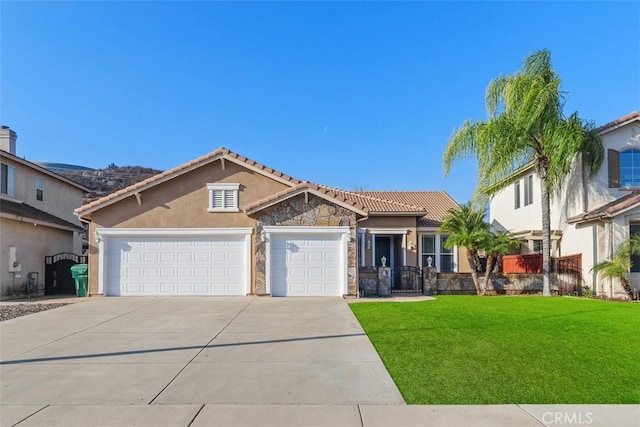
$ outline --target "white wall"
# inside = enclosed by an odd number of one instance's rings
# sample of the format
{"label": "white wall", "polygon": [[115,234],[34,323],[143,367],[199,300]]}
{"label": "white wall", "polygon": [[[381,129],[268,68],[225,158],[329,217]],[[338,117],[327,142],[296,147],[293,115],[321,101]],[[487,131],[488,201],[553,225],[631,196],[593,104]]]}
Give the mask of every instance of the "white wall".
{"label": "white wall", "polygon": [[[601,135],[605,151],[605,159],[598,173],[591,179],[583,173],[579,157],[575,161],[572,171],[565,180],[561,194],[552,195],[551,206],[551,229],[563,231],[558,255],[563,256],[581,253],[583,265],[582,273],[585,284],[603,291],[609,290],[609,284],[590,272],[594,264],[610,257],[613,249],[621,242],[629,238],[629,222],[640,221],[640,208],[616,217],[611,225],[599,223],[585,224],[567,224],[567,219],[596,208],[629,194],[630,189],[608,188],[608,149],[622,150],[632,148],[640,148],[640,124],[635,122]],[[523,178],[534,170],[520,176],[521,207],[514,210],[514,187],[512,183],[490,201],[490,223],[497,229],[507,230],[515,233],[527,230],[542,230],[540,181],[534,173],[534,204],[524,207],[524,191]],[[632,273],[630,279],[632,286],[640,288],[640,273]]]}

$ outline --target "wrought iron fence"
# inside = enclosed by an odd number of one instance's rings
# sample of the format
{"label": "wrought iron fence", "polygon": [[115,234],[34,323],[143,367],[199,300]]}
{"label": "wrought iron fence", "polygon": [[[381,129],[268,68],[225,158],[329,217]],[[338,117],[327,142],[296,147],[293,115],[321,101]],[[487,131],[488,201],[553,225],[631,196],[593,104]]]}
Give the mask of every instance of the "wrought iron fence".
{"label": "wrought iron fence", "polygon": [[412,293],[423,292],[423,275],[422,271],[419,267],[411,266],[401,266],[391,270],[392,283],[391,288],[391,293]]}

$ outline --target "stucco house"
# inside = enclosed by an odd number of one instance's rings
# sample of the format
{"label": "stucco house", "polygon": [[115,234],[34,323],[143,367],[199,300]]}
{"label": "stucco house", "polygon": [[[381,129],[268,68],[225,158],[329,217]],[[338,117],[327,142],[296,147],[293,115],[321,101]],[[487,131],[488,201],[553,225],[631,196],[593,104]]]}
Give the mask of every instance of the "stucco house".
{"label": "stucco house", "polygon": [[[552,257],[581,254],[583,282],[598,294],[614,298],[625,298],[629,297],[619,284],[599,277],[591,271],[593,265],[611,257],[617,246],[629,238],[631,234],[640,232],[640,150],[640,114],[636,111],[617,119],[598,128],[605,150],[605,160],[599,172],[592,179],[580,165],[580,160],[576,159],[574,168],[566,180],[561,194],[551,200]],[[540,253],[542,249],[540,182],[531,165],[526,165],[513,176],[511,185],[495,196],[490,203],[490,222],[495,229],[510,231],[514,236],[522,240],[521,253]],[[640,289],[640,259],[634,261],[630,277],[633,288]]]}
{"label": "stucco house", "polygon": [[382,257],[390,267],[406,265],[421,266],[429,256],[442,271],[458,271],[467,267],[459,265],[460,255],[457,250],[446,250],[441,243],[447,238],[436,231],[446,210],[459,206],[445,192],[351,192],[298,180],[226,149],[220,149],[76,209],[76,215],[89,224],[90,255],[89,260],[89,292],[94,295],[207,295],[338,296],[358,294],[358,267],[380,265]]}
{"label": "stucco house", "polygon": [[[29,284],[29,291],[33,292],[36,284],[42,292],[45,283],[45,257],[63,253],[78,255],[82,253],[82,224],[74,214],[73,209],[82,205],[83,195],[88,189],[80,185],[16,155],[16,146],[17,134],[7,126],[1,126],[0,131],[0,225],[1,233],[0,256],[0,295],[4,296],[25,293]],[[74,293],[75,289],[68,268],[61,273],[69,277],[58,277],[52,283],[48,293]]]}

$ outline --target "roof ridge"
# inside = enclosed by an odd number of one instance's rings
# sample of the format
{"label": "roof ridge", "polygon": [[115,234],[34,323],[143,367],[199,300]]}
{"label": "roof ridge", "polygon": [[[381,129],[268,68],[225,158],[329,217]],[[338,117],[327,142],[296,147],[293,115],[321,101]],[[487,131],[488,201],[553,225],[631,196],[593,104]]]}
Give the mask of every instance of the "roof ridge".
{"label": "roof ridge", "polygon": [[79,213],[100,205],[106,202],[135,191],[161,179],[177,173],[183,170],[216,157],[220,157],[227,156],[240,162],[263,171],[268,174],[272,175],[288,182],[294,186],[304,181],[299,180],[274,169],[266,166],[246,157],[232,151],[225,147],[219,147],[218,149],[155,175],[144,180],[124,188],[86,204],[74,210],[74,212]]}
{"label": "roof ridge", "polygon": [[303,190],[309,190],[316,191],[322,194],[324,194],[340,202],[343,202],[351,206],[364,212],[367,212],[367,208],[363,205],[352,199],[350,199],[339,194],[332,190],[328,187],[306,181],[302,181],[297,184],[289,188],[287,188],[269,196],[245,206],[245,211],[250,211],[260,206],[288,195],[288,194]]}

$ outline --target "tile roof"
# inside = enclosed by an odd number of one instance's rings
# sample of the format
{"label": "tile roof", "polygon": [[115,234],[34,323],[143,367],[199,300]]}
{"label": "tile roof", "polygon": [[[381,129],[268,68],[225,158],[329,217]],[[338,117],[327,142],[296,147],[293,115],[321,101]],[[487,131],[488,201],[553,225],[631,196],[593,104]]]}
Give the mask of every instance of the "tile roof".
{"label": "tile roof", "polygon": [[640,191],[634,191],[626,195],[602,206],[573,217],[567,219],[567,223],[571,224],[593,220],[602,219],[609,219],[627,210],[640,205]]}
{"label": "tile roof", "polygon": [[311,191],[319,195],[325,196],[329,199],[333,199],[336,203],[347,205],[364,214],[368,209],[353,198],[346,197],[346,195],[323,186],[303,181],[302,183],[297,184],[292,187],[272,195],[246,206],[244,210],[250,213],[257,212],[263,208],[269,206],[274,202],[280,201],[301,193],[305,191]]}
{"label": "tile roof", "polygon": [[[365,194],[362,192],[352,192],[330,187],[320,186],[341,195],[346,198],[354,201],[362,205],[371,213],[403,213],[424,214],[426,211],[426,207],[412,204],[377,196],[370,194]],[[377,192],[369,192],[373,194]],[[382,193],[389,193],[387,192],[379,192]]]}
{"label": "tile roof", "polygon": [[70,222],[21,202],[19,202],[3,199],[0,203],[0,212],[3,213],[23,218],[26,220],[42,221],[78,230],[82,230],[82,227],[77,224]]}
{"label": "tile roof", "polygon": [[438,226],[447,209],[459,206],[447,193],[439,191],[376,191],[352,192],[299,180],[237,154],[225,148],[220,148],[212,152],[186,163],[120,190],[83,206],[74,211],[81,216],[153,186],[157,185],[196,168],[202,165],[222,158],[227,159],[251,168],[291,186],[292,187],[246,206],[245,210],[249,212],[255,212],[277,200],[285,199],[290,196],[308,190],[336,201],[363,213],[376,214],[389,214],[422,216],[418,222],[420,226]]}
{"label": "tile roof", "polygon": [[460,207],[445,191],[364,191],[355,193],[357,194],[384,199],[399,203],[416,206],[421,206],[421,209],[427,213],[418,220],[418,227],[439,227],[441,224],[449,209],[456,209]]}
{"label": "tile roof", "polygon": [[114,202],[127,196],[170,179],[194,169],[201,165],[223,158],[240,163],[262,172],[291,185],[295,185],[301,182],[301,181],[233,152],[223,147],[222,147],[210,153],[161,173],[96,200],[75,210],[76,213],[80,215],[90,212],[110,202]]}
{"label": "tile roof", "polygon": [[634,119],[640,118],[640,114],[637,110],[632,112],[597,128],[598,132],[603,132],[618,126],[626,123]]}

